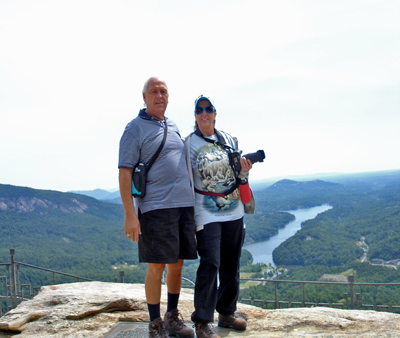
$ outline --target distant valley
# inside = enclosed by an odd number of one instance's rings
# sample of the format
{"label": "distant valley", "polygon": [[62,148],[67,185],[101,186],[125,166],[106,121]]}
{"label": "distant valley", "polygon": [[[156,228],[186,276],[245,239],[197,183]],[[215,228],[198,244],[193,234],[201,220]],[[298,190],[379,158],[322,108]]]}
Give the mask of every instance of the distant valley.
{"label": "distant valley", "polygon": [[[255,183],[256,214],[245,216],[247,242],[265,241],[290,222],[293,216],[283,211],[329,204],[332,209],[318,215],[316,219],[304,222],[300,231],[276,248],[273,254],[275,263],[291,272],[287,278],[319,278],[323,275],[334,274],[344,269],[358,271],[360,279],[363,271],[370,271],[371,265],[359,262],[364,253],[360,241],[363,236],[368,247],[367,261],[374,259],[386,261],[400,259],[400,170],[342,175],[305,180],[286,178],[273,182]],[[124,270],[126,282],[143,282],[147,266],[138,262],[137,245],[128,240],[123,234],[123,209],[120,203],[118,191],[110,192],[100,189],[89,191],[61,192],[0,184],[0,263],[9,261],[9,249],[15,248],[18,261],[101,281],[113,281],[119,270]],[[42,285],[52,283],[52,275],[24,268],[20,272],[20,278],[31,283]],[[252,265],[252,255],[243,249],[241,264],[243,270],[254,271],[254,276],[262,276],[262,267]],[[185,262],[184,277],[194,281],[198,260]],[[374,269],[390,269],[390,273],[385,273],[386,280],[400,280],[399,271],[374,265]],[[0,265],[0,277],[6,274],[5,267]],[[56,282],[69,282],[69,278],[60,278]],[[371,279],[375,279],[374,273],[369,272]]]}

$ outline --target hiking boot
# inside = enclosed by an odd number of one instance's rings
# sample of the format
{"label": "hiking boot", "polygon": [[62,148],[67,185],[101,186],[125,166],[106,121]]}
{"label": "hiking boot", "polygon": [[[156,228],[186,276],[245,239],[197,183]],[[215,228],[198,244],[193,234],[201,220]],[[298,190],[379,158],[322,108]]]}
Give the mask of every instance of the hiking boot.
{"label": "hiking boot", "polygon": [[226,328],[233,328],[233,329],[241,331],[246,329],[247,325],[247,319],[245,315],[240,313],[236,313],[229,315],[225,315],[219,314],[218,321],[218,326]]}
{"label": "hiking boot", "polygon": [[221,337],[216,334],[215,334],[209,326],[209,323],[204,321],[203,322],[195,324],[197,338],[219,338]]}
{"label": "hiking boot", "polygon": [[179,311],[180,310],[176,309],[165,313],[164,319],[164,323],[165,327],[168,331],[169,334],[173,336],[177,336],[179,338],[194,338],[194,330],[191,328],[185,325],[182,316]]}
{"label": "hiking boot", "polygon": [[169,338],[168,334],[164,325],[164,323],[161,318],[158,318],[149,323],[149,338]]}

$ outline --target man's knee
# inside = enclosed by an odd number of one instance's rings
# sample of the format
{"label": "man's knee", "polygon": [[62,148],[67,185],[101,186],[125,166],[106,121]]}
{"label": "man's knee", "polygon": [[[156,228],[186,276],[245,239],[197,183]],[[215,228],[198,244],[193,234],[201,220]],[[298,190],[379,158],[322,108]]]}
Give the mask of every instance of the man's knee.
{"label": "man's knee", "polygon": [[167,264],[167,271],[178,271],[182,270],[182,269],[184,262],[182,259],[179,259],[177,263],[171,264]]}
{"label": "man's knee", "polygon": [[165,264],[161,264],[149,263],[148,266],[147,271],[147,275],[151,276],[153,278],[161,279],[164,271],[165,269]]}

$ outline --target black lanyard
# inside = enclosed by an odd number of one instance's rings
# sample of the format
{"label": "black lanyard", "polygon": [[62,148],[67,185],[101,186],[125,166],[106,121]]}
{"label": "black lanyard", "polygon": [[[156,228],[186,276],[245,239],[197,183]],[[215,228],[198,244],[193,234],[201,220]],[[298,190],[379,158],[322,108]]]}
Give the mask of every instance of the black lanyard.
{"label": "black lanyard", "polygon": [[218,130],[214,129],[214,132],[218,139],[218,141],[217,141],[204,137],[200,130],[201,129],[196,129],[193,133],[202,138],[206,141],[210,143],[216,144],[222,147],[228,152],[233,152],[234,150],[233,148],[226,144],[225,138],[223,136]]}

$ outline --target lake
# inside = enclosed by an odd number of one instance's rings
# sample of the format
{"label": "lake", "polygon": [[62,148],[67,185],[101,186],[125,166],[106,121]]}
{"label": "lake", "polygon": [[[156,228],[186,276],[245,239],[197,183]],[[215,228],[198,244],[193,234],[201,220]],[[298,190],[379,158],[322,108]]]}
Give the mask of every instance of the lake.
{"label": "lake", "polygon": [[294,235],[297,231],[301,229],[301,223],[307,220],[315,218],[318,214],[323,212],[332,208],[332,207],[327,204],[323,205],[306,209],[303,209],[284,211],[294,215],[296,219],[285,226],[285,228],[279,229],[278,233],[265,241],[253,243],[243,246],[243,248],[247,250],[252,254],[253,258],[253,264],[259,263],[270,264],[275,267],[272,257],[272,253],[274,249],[287,239]]}

